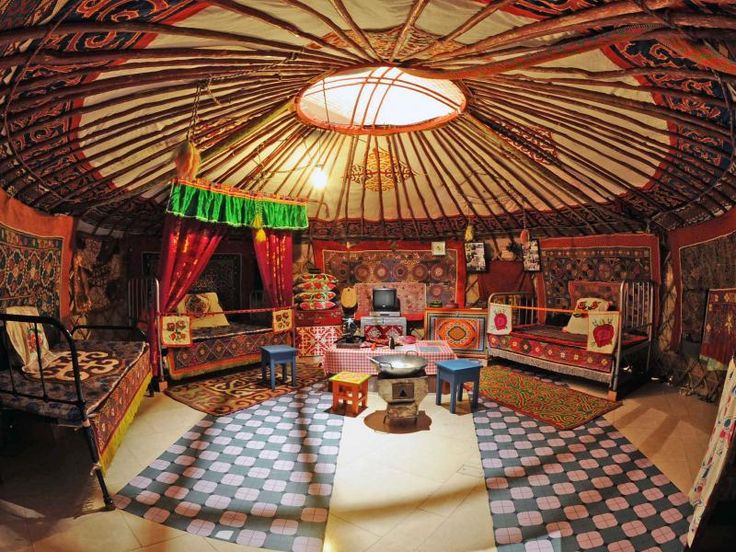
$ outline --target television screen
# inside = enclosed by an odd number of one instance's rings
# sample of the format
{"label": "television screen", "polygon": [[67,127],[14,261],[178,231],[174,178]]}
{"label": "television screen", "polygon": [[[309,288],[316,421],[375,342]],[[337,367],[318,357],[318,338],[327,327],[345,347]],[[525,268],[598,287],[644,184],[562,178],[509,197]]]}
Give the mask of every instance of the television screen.
{"label": "television screen", "polygon": [[373,288],[373,310],[378,311],[397,310],[398,306],[397,294],[397,290],[393,288]]}

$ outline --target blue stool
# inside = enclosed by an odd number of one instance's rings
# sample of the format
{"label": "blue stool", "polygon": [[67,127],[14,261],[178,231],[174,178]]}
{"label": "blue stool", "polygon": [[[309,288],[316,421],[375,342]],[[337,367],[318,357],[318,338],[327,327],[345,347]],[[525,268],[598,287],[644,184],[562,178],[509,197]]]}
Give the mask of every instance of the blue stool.
{"label": "blue stool", "polygon": [[474,385],[473,389],[471,410],[475,410],[478,406],[479,390],[479,384],[481,363],[480,361],[460,359],[454,360],[444,360],[436,362],[437,369],[436,392],[436,404],[441,405],[442,385],[443,380],[449,383],[451,396],[450,412],[455,414],[456,400],[462,401],[463,383],[472,381]]}
{"label": "blue stool", "polygon": [[295,388],[297,380],[297,365],[296,361],[297,353],[297,349],[286,345],[270,345],[261,347],[261,362],[262,380],[265,384],[266,378],[266,367],[267,363],[270,371],[270,386],[272,390],[275,389],[275,375],[278,363],[282,365],[282,379],[286,384],[286,370],[287,364],[291,364],[291,385]]}

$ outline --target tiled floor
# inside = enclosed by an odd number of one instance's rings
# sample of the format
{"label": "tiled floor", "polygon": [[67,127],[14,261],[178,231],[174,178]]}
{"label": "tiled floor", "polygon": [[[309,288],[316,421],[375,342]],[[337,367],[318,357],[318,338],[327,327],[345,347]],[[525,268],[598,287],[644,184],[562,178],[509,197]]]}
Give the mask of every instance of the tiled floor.
{"label": "tiled floor", "polygon": [[[325,552],[350,551],[472,551],[493,549],[491,520],[472,418],[464,402],[456,416],[435,405],[431,394],[421,404],[433,421],[430,431],[398,435],[375,432],[364,425],[362,417],[385,404],[375,393],[370,394],[368,411],[356,419],[346,418],[327,530]],[[38,443],[19,456],[0,459],[0,551],[174,551],[251,550],[245,547],[195,536],[120,511],[100,512],[101,499],[97,487],[87,475],[88,458],[81,434],[34,425],[27,440]],[[651,383],[626,398],[623,406],[605,416],[682,490],[686,492],[697,471],[715,415],[715,406],[679,394],[676,389]],[[160,394],[153,398],[146,398],[106,478],[113,492],[118,490],[204,415]],[[602,395],[600,387],[572,384]],[[55,448],[49,453],[48,444],[55,441]]]}

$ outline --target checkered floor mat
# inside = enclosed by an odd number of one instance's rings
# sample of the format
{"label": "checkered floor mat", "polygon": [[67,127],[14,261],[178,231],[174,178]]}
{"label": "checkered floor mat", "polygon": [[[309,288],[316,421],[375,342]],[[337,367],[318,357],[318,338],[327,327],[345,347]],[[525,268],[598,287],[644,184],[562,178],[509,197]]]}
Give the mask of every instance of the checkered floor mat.
{"label": "checkered floor mat", "polygon": [[613,552],[681,551],[692,511],[687,499],[663,474],[605,419],[598,419],[572,430],[562,431],[487,400],[482,400],[482,405],[473,417],[488,490],[496,543],[502,552],[524,552],[597,550]]}
{"label": "checkered floor mat", "polygon": [[206,416],[141,473],[126,485],[114,499],[118,507],[138,516],[192,533],[255,547],[302,552],[320,552],[322,548],[343,424],[342,418],[328,413],[332,397],[324,391],[324,382],[224,417]]}

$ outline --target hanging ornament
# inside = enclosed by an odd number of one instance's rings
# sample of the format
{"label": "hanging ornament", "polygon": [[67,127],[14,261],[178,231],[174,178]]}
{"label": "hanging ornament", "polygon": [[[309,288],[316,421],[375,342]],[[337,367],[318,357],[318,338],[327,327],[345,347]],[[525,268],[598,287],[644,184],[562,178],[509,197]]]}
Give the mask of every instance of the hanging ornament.
{"label": "hanging ornament", "polygon": [[256,213],[254,217],[252,225],[255,230],[256,228],[255,240],[259,243],[265,242],[267,238],[266,233],[263,227],[263,221],[262,208],[259,202],[256,206]]}
{"label": "hanging ornament", "polygon": [[474,228],[473,226],[470,222],[465,229],[464,240],[466,242],[472,242],[474,239]]}
{"label": "hanging ornament", "polygon": [[174,161],[175,161],[177,178],[187,180],[195,180],[201,161],[200,153],[194,144],[190,140],[185,140],[177,149]]}
{"label": "hanging ornament", "polygon": [[522,245],[526,245],[529,241],[530,239],[530,235],[529,231],[525,228],[521,231],[519,238],[519,240]]}

